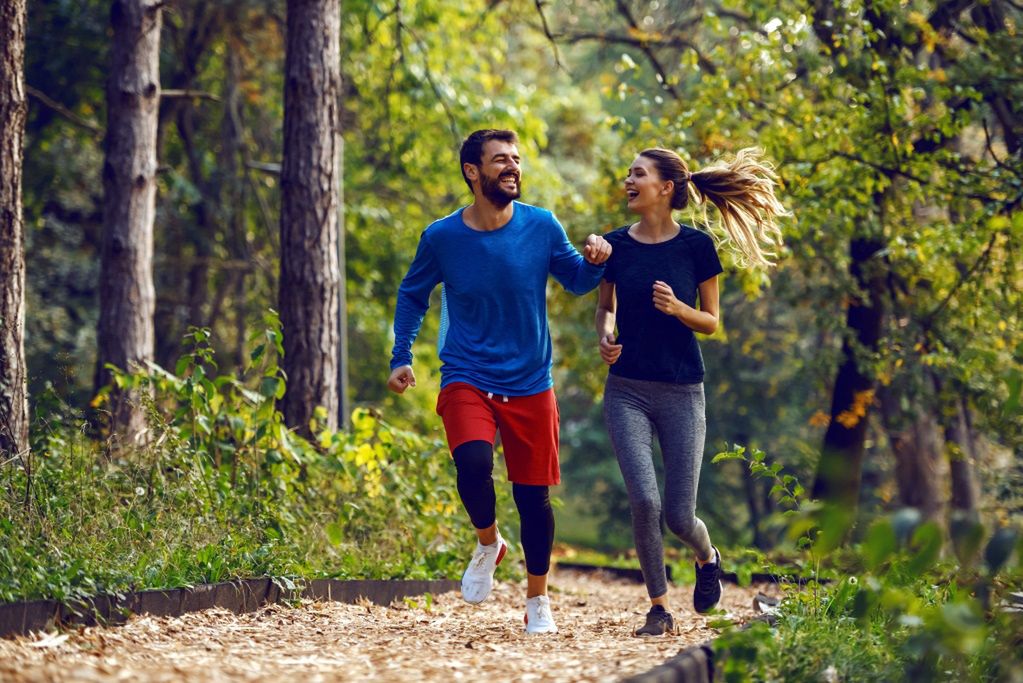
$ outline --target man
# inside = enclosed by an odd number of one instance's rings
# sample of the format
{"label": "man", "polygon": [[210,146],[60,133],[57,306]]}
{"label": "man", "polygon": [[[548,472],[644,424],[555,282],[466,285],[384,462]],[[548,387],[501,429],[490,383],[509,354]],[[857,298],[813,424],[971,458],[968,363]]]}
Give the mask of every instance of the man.
{"label": "man", "polygon": [[399,289],[394,322],[395,337],[388,388],[400,394],[415,384],[410,347],[418,333],[433,289],[442,282],[448,325],[440,351],[442,382],[437,405],[456,467],[458,492],[479,537],[476,550],[462,577],[462,596],[469,603],[480,603],[490,595],[494,572],[508,548],[497,527],[493,473],[493,448],[496,432],[500,430],[508,474],[519,515],[527,571],[526,632],[556,633],[547,593],[547,580],[555,530],[548,488],[561,482],[558,458],[559,416],[551,378],[552,348],[546,312],[546,285],[549,274],[576,295],[592,291],[599,282],[612,248],[601,236],[590,235],[580,256],[552,212],[515,201],[521,195],[521,169],[515,132],[489,129],[476,131],[463,142],[460,156],[463,176],[474,197],[471,204],[431,224],[421,236],[416,255]]}

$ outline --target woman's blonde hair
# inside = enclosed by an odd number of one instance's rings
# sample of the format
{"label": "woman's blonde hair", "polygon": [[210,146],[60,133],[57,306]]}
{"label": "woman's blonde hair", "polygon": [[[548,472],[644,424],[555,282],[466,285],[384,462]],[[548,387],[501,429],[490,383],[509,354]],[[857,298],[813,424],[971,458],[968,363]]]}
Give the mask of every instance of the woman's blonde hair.
{"label": "woman's blonde hair", "polygon": [[671,204],[672,209],[685,209],[691,198],[694,205],[700,207],[703,222],[707,222],[706,209],[707,202],[714,204],[720,213],[722,226],[728,238],[736,247],[738,264],[742,267],[750,266],[763,267],[774,265],[770,258],[777,255],[776,249],[782,246],[782,235],[775,218],[790,215],[775,195],[778,179],[772,164],[763,158],[762,151],[756,148],[741,149],[733,159],[719,161],[697,172],[691,172],[683,159],[674,151],[661,148],[649,148],[639,154],[652,160],[660,178],[674,182],[674,193]]}

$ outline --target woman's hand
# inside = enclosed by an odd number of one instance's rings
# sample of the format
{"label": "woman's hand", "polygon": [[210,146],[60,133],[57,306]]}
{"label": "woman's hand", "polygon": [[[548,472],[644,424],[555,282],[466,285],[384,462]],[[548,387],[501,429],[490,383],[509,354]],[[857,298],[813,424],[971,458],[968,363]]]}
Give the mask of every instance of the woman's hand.
{"label": "woman's hand", "polygon": [[600,338],[600,354],[604,362],[609,365],[613,365],[620,357],[622,349],[622,345],[614,343],[616,340],[614,334],[610,334]]}
{"label": "woman's hand", "polygon": [[677,317],[684,311],[684,304],[676,298],[671,287],[663,281],[655,281],[653,288],[653,302],[656,309],[670,316]]}

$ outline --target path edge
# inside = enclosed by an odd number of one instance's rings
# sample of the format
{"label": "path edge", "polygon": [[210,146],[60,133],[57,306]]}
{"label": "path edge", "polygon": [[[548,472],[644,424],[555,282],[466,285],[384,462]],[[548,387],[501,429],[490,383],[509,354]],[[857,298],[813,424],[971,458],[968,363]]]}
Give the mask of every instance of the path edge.
{"label": "path edge", "polygon": [[64,602],[53,600],[35,600],[0,604],[0,639],[53,629],[57,626],[92,626],[97,624],[116,625],[125,623],[131,615],[175,616],[220,607],[239,613],[253,612],[266,605],[293,601],[301,598],[351,603],[364,599],[380,605],[387,605],[395,600],[427,594],[440,594],[460,589],[460,581],[447,579],[425,580],[359,580],[315,579],[304,582],[303,588],[286,588],[272,578],[236,580],[182,588],[106,594]]}
{"label": "path edge", "polygon": [[[686,648],[661,664],[645,672],[622,679],[620,683],[713,683],[715,679],[715,666],[719,667],[723,661],[720,655],[715,655],[714,638],[697,645]],[[776,622],[774,615],[762,614],[752,619],[739,629],[744,630],[757,622],[767,622],[772,628]]]}

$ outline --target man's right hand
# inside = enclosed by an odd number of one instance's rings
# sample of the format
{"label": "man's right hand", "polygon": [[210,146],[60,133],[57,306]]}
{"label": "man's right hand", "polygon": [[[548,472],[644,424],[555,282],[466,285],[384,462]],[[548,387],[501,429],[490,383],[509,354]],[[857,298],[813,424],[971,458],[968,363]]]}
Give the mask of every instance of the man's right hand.
{"label": "man's right hand", "polygon": [[397,367],[393,370],[386,384],[390,390],[398,394],[403,394],[406,389],[416,386],[415,376],[411,366],[406,365]]}
{"label": "man's right hand", "polygon": [[616,339],[612,333],[600,338],[600,354],[604,362],[609,365],[616,363],[620,356],[622,351],[622,345],[615,343]]}

